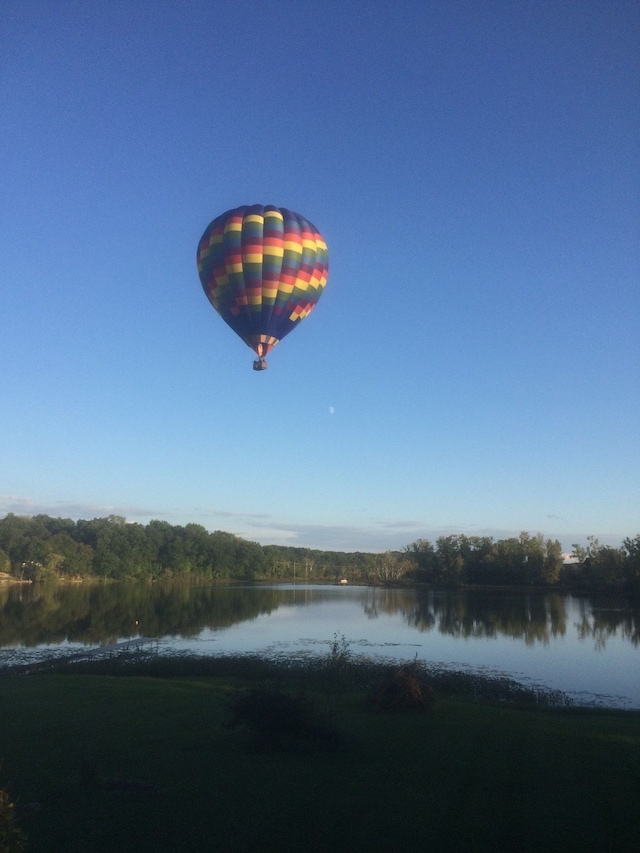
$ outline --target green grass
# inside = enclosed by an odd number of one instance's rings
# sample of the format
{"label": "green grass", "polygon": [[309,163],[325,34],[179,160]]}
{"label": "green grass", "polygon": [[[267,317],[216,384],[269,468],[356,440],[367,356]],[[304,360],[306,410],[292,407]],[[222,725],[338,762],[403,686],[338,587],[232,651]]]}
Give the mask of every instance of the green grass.
{"label": "green grass", "polygon": [[[428,712],[374,713],[367,701],[368,684],[380,676],[380,666],[287,666],[246,659],[224,659],[216,663],[133,661],[0,679],[0,787],[9,789],[33,853],[201,851],[296,851],[386,853],[397,851],[570,851],[636,853],[640,846],[640,713],[545,706],[540,696],[486,686],[484,694],[494,699],[472,699],[483,692],[474,681],[435,680],[437,700]],[[293,748],[271,748],[241,728],[229,728],[229,702],[237,688],[247,685],[305,693],[342,737],[342,748],[328,750],[321,741],[301,742]]]}

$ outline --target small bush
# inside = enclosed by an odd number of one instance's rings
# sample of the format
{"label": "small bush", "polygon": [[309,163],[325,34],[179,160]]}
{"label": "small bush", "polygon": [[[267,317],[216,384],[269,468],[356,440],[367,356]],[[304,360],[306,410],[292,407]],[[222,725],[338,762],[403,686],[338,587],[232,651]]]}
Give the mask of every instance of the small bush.
{"label": "small bush", "polygon": [[0,789],[0,853],[22,853],[25,849],[25,840],[23,832],[17,825],[15,817],[14,806],[6,791]]}
{"label": "small bush", "polygon": [[372,691],[371,700],[374,710],[381,711],[427,710],[432,706],[434,699],[433,688],[426,682],[424,671],[416,661],[399,667],[390,672]]}
{"label": "small bush", "polygon": [[236,691],[230,702],[231,717],[229,727],[242,726],[256,735],[261,744],[273,748],[296,748],[304,742],[308,744],[314,741],[325,746],[337,748],[342,742],[341,735],[327,723],[308,697],[303,694],[293,695],[276,689],[257,688]]}

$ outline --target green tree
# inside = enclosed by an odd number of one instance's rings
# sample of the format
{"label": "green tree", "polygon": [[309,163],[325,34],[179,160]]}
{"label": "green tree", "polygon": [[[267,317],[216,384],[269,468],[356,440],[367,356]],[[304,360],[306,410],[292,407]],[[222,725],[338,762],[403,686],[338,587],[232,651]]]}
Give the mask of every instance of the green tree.
{"label": "green tree", "polygon": [[54,534],[51,538],[50,545],[55,555],[59,555],[61,559],[56,566],[56,571],[60,574],[71,577],[89,576],[92,572],[94,553],[90,547],[73,539],[65,530]]}
{"label": "green tree", "polygon": [[486,572],[486,581],[491,584],[499,585],[522,584],[526,575],[524,569],[526,562],[526,553],[523,547],[523,539],[512,537],[494,542],[490,551],[485,558]]}
{"label": "green tree", "polygon": [[571,556],[581,564],[584,563],[588,555],[588,550],[583,546],[575,542],[572,546],[572,551]]}
{"label": "green tree", "polygon": [[540,579],[543,584],[554,585],[558,583],[560,579],[563,567],[563,556],[561,543],[557,540],[547,539],[545,543],[545,553],[544,557],[541,577]]}
{"label": "green tree", "polygon": [[463,558],[464,563],[463,578],[466,583],[482,583],[486,566],[485,561],[486,556],[490,553],[493,545],[493,539],[489,537],[458,535],[458,549]]}
{"label": "green tree", "polygon": [[573,545],[573,554],[580,562],[581,575],[584,583],[587,587],[595,589],[619,589],[625,586],[628,550],[623,549],[617,549],[610,546],[601,545],[597,537],[591,536],[587,538],[587,548],[576,544]]}
{"label": "green tree", "polygon": [[47,540],[51,537],[49,531],[42,525],[41,521],[30,518],[9,513],[0,525],[0,545],[9,557],[13,574],[24,577],[26,572],[32,574],[45,563],[48,552]]}
{"label": "green tree", "polygon": [[433,582],[435,575],[435,552],[432,544],[429,540],[423,539],[419,539],[407,546],[405,550],[408,558],[413,565],[413,576],[418,580],[424,582]]}
{"label": "green tree", "polygon": [[624,566],[624,573],[625,583],[629,590],[633,592],[640,592],[640,534],[634,538],[625,538],[623,542],[623,551],[625,559]]}
{"label": "green tree", "polygon": [[464,564],[464,558],[461,552],[461,537],[454,535],[439,537],[436,541],[436,547],[435,564],[437,568],[437,575],[436,580],[441,583],[450,586],[458,585],[463,580]]}

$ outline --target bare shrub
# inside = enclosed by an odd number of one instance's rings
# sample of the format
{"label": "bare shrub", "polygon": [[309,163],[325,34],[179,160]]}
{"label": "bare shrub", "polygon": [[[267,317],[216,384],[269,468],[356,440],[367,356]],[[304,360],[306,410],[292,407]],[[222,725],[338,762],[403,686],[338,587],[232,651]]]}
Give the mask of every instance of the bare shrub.
{"label": "bare shrub", "polygon": [[15,816],[14,805],[9,796],[5,790],[0,789],[0,853],[21,853],[26,849],[24,834],[17,824]]}
{"label": "bare shrub", "polygon": [[418,662],[411,662],[394,669],[380,682],[373,689],[371,699],[373,708],[378,711],[428,710],[432,706],[434,699],[433,688],[426,682],[425,673]]}

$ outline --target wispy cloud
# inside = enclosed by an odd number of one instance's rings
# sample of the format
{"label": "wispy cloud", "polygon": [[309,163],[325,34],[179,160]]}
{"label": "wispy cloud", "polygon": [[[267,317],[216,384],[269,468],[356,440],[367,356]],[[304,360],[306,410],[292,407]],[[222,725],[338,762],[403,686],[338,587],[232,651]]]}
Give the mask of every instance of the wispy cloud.
{"label": "wispy cloud", "polygon": [[198,509],[196,511],[200,516],[216,518],[215,517],[238,519],[240,520],[267,519],[271,517],[269,514],[263,513],[253,513],[235,512],[223,510],[211,509],[206,510]]}
{"label": "wispy cloud", "polygon": [[394,530],[412,530],[421,529],[425,524],[415,520],[408,520],[404,521],[400,520],[391,521],[381,520],[378,525],[383,529]]}
{"label": "wispy cloud", "polygon": [[76,520],[80,518],[87,519],[112,515],[119,515],[129,519],[133,518],[143,520],[166,517],[170,514],[161,510],[138,506],[128,505],[112,505],[65,501],[46,503],[36,501],[30,498],[11,495],[0,495],[0,513],[4,515],[8,513],[31,516],[41,514],[56,517],[68,517]]}
{"label": "wispy cloud", "polygon": [[[68,501],[39,502],[27,497],[12,495],[0,495],[0,517],[10,512],[20,515],[46,514],[51,516],[89,519],[113,514],[144,523],[154,519],[163,519],[172,524],[201,523],[209,530],[220,529],[264,545],[272,544],[303,547],[321,550],[356,551],[379,553],[388,550],[401,550],[417,539],[426,539],[434,543],[439,537],[455,534],[490,537],[494,539],[517,537],[523,528],[515,529],[482,527],[458,523],[446,526],[431,526],[415,519],[374,519],[361,525],[339,525],[312,523],[291,523],[266,513],[257,513],[217,509],[194,508],[191,512],[166,508],[118,504],[98,504]],[[619,546],[625,536],[634,534],[601,534],[596,531],[551,533],[540,531],[550,538],[560,540],[564,551],[569,552],[574,543],[586,544],[587,536],[594,534],[603,545]],[[530,529],[532,536],[539,531]]]}
{"label": "wispy cloud", "polygon": [[[264,545],[273,544],[303,547],[321,550],[356,551],[379,553],[388,550],[402,550],[416,539],[426,539],[434,543],[439,537],[457,534],[491,537],[495,540],[519,536],[523,528],[513,529],[457,525],[437,527],[431,527],[414,522],[390,521],[377,521],[359,526],[347,525],[331,525],[307,523],[287,523],[281,519],[273,520],[263,519],[257,520],[247,516],[240,522],[241,514],[237,514],[238,526],[232,531],[237,535],[259,542]],[[559,539],[564,551],[570,551],[573,543],[586,543],[588,533],[551,533],[544,538]],[[624,535],[603,534],[598,536],[600,543],[619,547]],[[533,536],[538,530],[529,530]]]}

